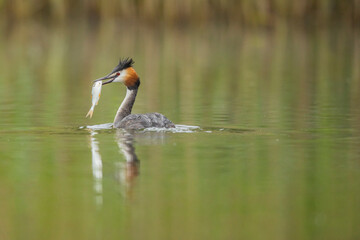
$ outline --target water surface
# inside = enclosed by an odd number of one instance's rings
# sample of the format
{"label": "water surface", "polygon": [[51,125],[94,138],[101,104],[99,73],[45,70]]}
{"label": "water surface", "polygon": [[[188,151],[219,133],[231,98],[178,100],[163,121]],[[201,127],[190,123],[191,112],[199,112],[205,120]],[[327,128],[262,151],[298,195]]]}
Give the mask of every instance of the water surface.
{"label": "water surface", "polygon": [[[360,56],[359,33],[345,28],[310,30],[279,28],[272,30],[246,30],[233,27],[207,27],[172,29],[115,24],[109,23],[98,26],[49,27],[30,23],[11,29],[2,29],[0,36],[0,163],[0,239],[242,239],[360,239],[360,109]],[[134,109],[134,113],[161,112],[178,125],[181,131],[166,131],[154,129],[131,132],[104,127],[87,127],[111,122],[126,90],[119,83],[104,86],[100,101],[91,120],[84,118],[90,106],[91,81],[106,74],[116,65],[119,56],[132,56],[135,60],[135,67],[142,81]]]}

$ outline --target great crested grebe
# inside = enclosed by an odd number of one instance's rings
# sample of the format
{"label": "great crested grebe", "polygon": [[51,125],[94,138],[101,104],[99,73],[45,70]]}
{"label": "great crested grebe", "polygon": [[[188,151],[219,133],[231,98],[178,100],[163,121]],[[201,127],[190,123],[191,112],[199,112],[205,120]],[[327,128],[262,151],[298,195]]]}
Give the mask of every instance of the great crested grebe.
{"label": "great crested grebe", "polygon": [[175,126],[172,122],[163,115],[159,113],[133,114],[131,114],[132,108],[140,85],[140,81],[139,77],[132,66],[133,66],[134,62],[131,58],[127,58],[120,61],[118,65],[106,76],[95,80],[94,82],[99,81],[110,79],[108,81],[102,82],[102,86],[103,85],[114,82],[119,82],[123,83],[127,88],[126,95],[117,112],[114,121],[113,125],[115,128],[136,129],[142,129],[151,127],[170,128],[174,128]]}

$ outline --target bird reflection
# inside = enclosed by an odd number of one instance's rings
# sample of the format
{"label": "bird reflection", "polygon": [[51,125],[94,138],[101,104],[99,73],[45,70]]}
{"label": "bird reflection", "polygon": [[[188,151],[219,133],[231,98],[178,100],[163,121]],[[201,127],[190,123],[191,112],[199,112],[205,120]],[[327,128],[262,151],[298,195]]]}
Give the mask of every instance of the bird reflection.
{"label": "bird reflection", "polygon": [[124,130],[117,129],[116,136],[116,141],[119,147],[119,151],[125,156],[126,162],[118,162],[117,166],[118,166],[116,177],[120,184],[124,185],[123,191],[123,195],[128,198],[131,198],[133,186],[136,178],[139,174],[139,161],[137,156],[135,152],[134,144],[134,135],[131,133]]}
{"label": "bird reflection", "polygon": [[[119,148],[119,152],[124,155],[126,162],[120,161],[116,162],[115,173],[115,178],[118,182],[120,186],[120,190],[122,194],[125,198],[131,198],[132,194],[132,188],[134,184],[136,178],[139,174],[139,161],[137,156],[135,152],[134,143],[134,137],[132,133],[119,129],[118,129],[115,136],[115,140]],[[101,207],[103,203],[103,183],[102,181],[103,177],[102,160],[99,149],[99,143],[95,136],[96,136],[97,132],[93,130],[90,130],[90,144],[92,156],[92,163],[93,185],[94,190],[95,194],[95,201],[97,206]]]}

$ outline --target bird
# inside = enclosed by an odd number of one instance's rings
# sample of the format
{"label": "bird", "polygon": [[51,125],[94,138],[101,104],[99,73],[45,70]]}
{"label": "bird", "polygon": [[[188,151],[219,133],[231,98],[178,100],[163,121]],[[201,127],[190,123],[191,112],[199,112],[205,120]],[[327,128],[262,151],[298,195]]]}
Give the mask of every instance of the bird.
{"label": "bird", "polygon": [[120,60],[117,66],[107,75],[98,79],[94,80],[94,82],[108,80],[101,83],[104,85],[111,83],[123,83],[126,87],[126,95],[119,108],[115,116],[113,124],[113,128],[136,129],[143,129],[152,127],[163,128],[173,128],[176,126],[168,118],[163,115],[159,113],[131,114],[132,109],[137,95],[140,84],[140,79],[138,75],[133,67],[134,62],[132,58],[119,59]]}

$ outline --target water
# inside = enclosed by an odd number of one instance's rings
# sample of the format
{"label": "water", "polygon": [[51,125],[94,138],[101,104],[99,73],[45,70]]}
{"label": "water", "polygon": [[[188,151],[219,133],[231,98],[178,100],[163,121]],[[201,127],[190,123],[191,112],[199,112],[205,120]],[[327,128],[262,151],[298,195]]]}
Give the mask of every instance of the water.
{"label": "water", "polygon": [[[278,28],[274,30],[249,30],[219,26],[175,29],[115,24],[111,22],[95,27],[80,24],[69,27],[52,27],[29,23],[9,29],[1,29],[0,40],[0,174],[0,239],[257,239],[360,239],[360,109],[360,57],[359,32],[344,27],[321,30]],[[114,84],[104,86],[100,101],[91,120],[84,118],[90,106],[91,81],[108,73],[116,64],[119,56],[132,56],[135,60],[135,67],[142,80],[134,112],[161,112],[178,125],[176,130],[152,129],[130,132],[112,129],[110,123],[126,91],[122,86]]]}

